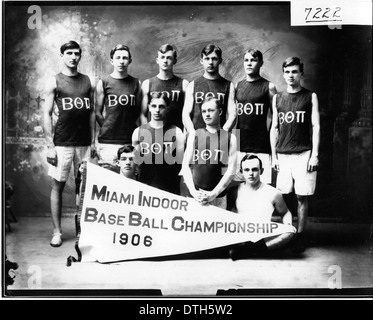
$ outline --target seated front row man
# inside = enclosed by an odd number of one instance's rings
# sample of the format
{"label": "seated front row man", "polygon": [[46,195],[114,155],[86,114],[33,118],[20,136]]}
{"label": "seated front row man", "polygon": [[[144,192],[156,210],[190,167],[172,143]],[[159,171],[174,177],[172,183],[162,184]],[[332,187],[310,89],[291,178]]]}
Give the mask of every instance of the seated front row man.
{"label": "seated front row man", "polygon": [[138,166],[136,162],[135,153],[135,148],[130,144],[125,144],[125,145],[119,148],[117,152],[117,158],[119,162],[120,171],[119,171],[121,175],[125,176],[127,178],[137,180],[138,174]]}
{"label": "seated front row man", "polygon": [[[292,225],[292,217],[291,213],[287,207],[281,193],[275,188],[261,181],[260,177],[263,172],[262,162],[258,156],[251,154],[246,154],[242,159],[240,163],[240,170],[244,178],[244,182],[237,186],[230,188],[228,194],[228,202],[227,209],[236,213],[246,215],[254,220],[260,220],[266,222],[270,222],[275,211],[282,216],[282,223]],[[262,239],[255,243],[251,242],[247,242],[239,244],[230,249],[229,254],[232,260],[247,258],[257,254],[265,253],[266,251],[281,248],[293,238],[294,233],[284,233],[279,235]]]}

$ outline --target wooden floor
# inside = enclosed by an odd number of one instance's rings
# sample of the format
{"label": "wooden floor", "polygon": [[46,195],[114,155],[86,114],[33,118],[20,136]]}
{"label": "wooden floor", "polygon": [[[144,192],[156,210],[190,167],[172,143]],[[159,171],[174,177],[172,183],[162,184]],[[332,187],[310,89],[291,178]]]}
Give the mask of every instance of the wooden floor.
{"label": "wooden floor", "polygon": [[14,284],[7,286],[9,297],[43,295],[53,296],[96,295],[100,296],[107,294],[117,296],[160,295],[168,297],[209,297],[218,295],[228,295],[285,294],[289,292],[296,294],[303,292],[328,294],[337,292],[338,288],[367,293],[373,292],[373,261],[371,231],[373,225],[332,222],[309,222],[308,231],[310,246],[302,255],[295,256],[285,252],[266,257],[232,262],[229,258],[216,257],[154,261],[136,261],[107,264],[74,262],[71,266],[67,266],[67,257],[72,256],[77,257],[75,249],[75,236],[74,217],[63,217],[64,243],[60,248],[52,248],[49,244],[51,236],[51,219],[44,217],[20,217],[17,223],[11,223],[12,231],[5,234],[6,248],[5,252],[9,261],[17,263],[19,267],[15,272]]}

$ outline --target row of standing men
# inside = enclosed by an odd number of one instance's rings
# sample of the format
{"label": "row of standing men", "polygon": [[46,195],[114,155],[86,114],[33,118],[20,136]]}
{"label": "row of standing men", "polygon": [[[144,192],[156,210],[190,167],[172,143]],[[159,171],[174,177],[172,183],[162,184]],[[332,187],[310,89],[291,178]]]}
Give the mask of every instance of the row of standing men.
{"label": "row of standing men", "polygon": [[[114,164],[121,158],[117,150],[127,144],[133,146],[136,159],[141,159],[138,181],[172,192],[193,197],[202,204],[208,203],[225,208],[243,208],[242,198],[248,198],[242,187],[247,186],[254,191],[265,189],[265,201],[272,203],[272,211],[277,210],[287,218],[289,214],[282,198],[295,191],[297,202],[297,238],[302,251],[305,246],[304,234],[308,212],[308,198],[315,192],[320,134],[320,125],[317,95],[302,86],[303,64],[298,57],[290,57],[283,63],[282,70],[288,88],[283,92],[277,92],[275,85],[262,77],[259,72],[263,64],[263,55],[259,50],[251,49],[244,53],[243,61],[246,77],[235,85],[220,75],[219,66],[222,62],[222,50],[214,44],[207,45],[201,52],[200,61],[204,71],[202,76],[190,82],[175,75],[172,69],[177,61],[177,53],[173,45],[165,44],[159,48],[156,59],[160,72],[154,77],[141,82],[127,72],[132,60],[130,49],[122,44],[117,45],[110,51],[110,62],[113,67],[112,73],[98,81],[97,85],[93,87],[89,77],[78,72],[78,67],[82,54],[79,44],[71,41],[61,46],[62,71],[47,81],[44,120],[48,151],[49,174],[52,178],[51,210],[54,229],[51,246],[62,245],[61,213],[62,209],[62,194],[72,163],[77,174],[79,164],[88,158],[98,155],[99,163]],[[272,166],[277,172],[276,190],[267,190],[272,181]],[[57,123],[52,127],[54,104],[58,109]],[[173,163],[165,161],[167,150],[171,151]],[[255,160],[252,168],[246,168],[246,160]],[[179,172],[182,165],[183,182],[179,183]],[[247,153],[254,154],[257,159],[248,158]],[[96,135],[96,121],[101,129]],[[256,166],[259,172],[254,178]]]}

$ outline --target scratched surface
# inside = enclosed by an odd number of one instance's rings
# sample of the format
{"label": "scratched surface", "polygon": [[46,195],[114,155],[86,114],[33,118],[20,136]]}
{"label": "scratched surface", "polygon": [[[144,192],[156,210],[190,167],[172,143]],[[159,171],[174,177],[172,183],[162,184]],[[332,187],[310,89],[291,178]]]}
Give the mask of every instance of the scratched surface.
{"label": "scratched surface", "polygon": [[[5,113],[5,128],[7,143],[6,164],[5,168],[6,178],[13,181],[17,186],[14,205],[18,214],[31,215],[49,211],[49,184],[43,139],[42,121],[43,89],[46,79],[60,70],[59,48],[61,44],[71,39],[80,43],[84,52],[79,71],[89,75],[94,83],[103,75],[112,71],[109,62],[109,51],[116,43],[124,43],[130,47],[133,57],[133,61],[128,72],[142,81],[156,74],[158,69],[155,63],[156,52],[160,45],[169,42],[178,48],[178,62],[175,68],[175,73],[188,80],[192,80],[202,74],[202,67],[199,60],[201,50],[207,43],[214,43],[222,47],[224,60],[221,66],[221,74],[235,83],[244,77],[242,62],[244,52],[249,48],[257,48],[263,52],[265,61],[261,74],[274,83],[280,91],[285,88],[281,72],[281,63],[289,56],[298,56],[304,59],[306,67],[304,85],[313,90],[318,90],[319,80],[316,75],[319,68],[320,56],[325,45],[322,29],[290,28],[290,4],[254,5],[250,4],[236,5],[226,5],[184,6],[178,5],[106,6],[100,5],[74,6],[41,6],[42,16],[42,29],[28,29],[27,24],[30,15],[26,6],[5,7],[5,53],[4,57],[6,74],[4,90],[6,94]],[[65,211],[75,210],[73,179],[69,179],[65,194]]]}

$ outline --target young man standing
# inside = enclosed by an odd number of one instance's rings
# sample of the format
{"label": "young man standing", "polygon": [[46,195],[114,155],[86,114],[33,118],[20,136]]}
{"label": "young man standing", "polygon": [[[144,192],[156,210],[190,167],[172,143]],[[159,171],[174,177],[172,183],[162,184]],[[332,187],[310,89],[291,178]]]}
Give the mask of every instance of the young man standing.
{"label": "young man standing", "polygon": [[276,94],[273,99],[273,118],[271,132],[272,165],[278,172],[276,187],[284,194],[290,194],[294,189],[297,200],[297,214],[298,220],[297,233],[294,242],[293,251],[297,253],[303,252],[306,246],[305,233],[309,204],[309,196],[314,194],[316,183],[317,168],[319,163],[318,157],[320,138],[320,119],[318,99],[316,93],[309,91],[301,86],[301,80],[303,73],[303,64],[298,57],[291,57],[286,59],[282,66],[284,78],[287,84],[287,91]]}
{"label": "young man standing", "polygon": [[124,146],[118,149],[117,154],[117,158],[119,162],[120,170],[120,174],[121,174],[127,178],[137,180],[138,171],[138,167],[136,162],[135,153],[135,148],[130,144],[125,144]]}
{"label": "young man standing", "polygon": [[220,118],[223,111],[222,105],[217,98],[207,97],[201,108],[201,113],[206,127],[193,131],[189,134],[183,164],[182,173],[191,196],[197,201],[202,204],[210,204],[221,208],[226,209],[226,189],[233,178],[235,172],[236,160],[236,147],[237,149],[236,137],[231,133],[221,129],[220,122]]}
{"label": "young man standing", "polygon": [[[253,220],[259,220],[265,222],[272,222],[272,215],[275,211],[282,216],[282,223],[292,225],[292,216],[286,205],[281,193],[275,188],[261,181],[261,176],[264,170],[261,159],[257,155],[251,154],[246,154],[242,159],[240,163],[240,169],[245,181],[238,186],[231,188],[228,192],[228,204],[227,209],[231,211],[246,215]],[[263,239],[255,243],[247,242],[234,246],[230,251],[230,257],[234,260],[247,257],[254,255],[259,254],[282,247],[292,239],[294,233],[284,233],[279,235]]]}
{"label": "young man standing", "polygon": [[158,50],[156,61],[159,68],[159,72],[155,77],[145,80],[142,85],[142,123],[144,124],[148,122],[149,115],[148,108],[152,93],[159,92],[166,94],[170,102],[169,110],[166,116],[165,121],[177,126],[181,129],[183,129],[182,116],[182,111],[184,103],[186,88],[188,84],[188,81],[180,78],[173,73],[173,68],[177,61],[177,50],[170,44],[163,44]]}
{"label": "young man standing", "polygon": [[128,74],[128,68],[132,61],[130,50],[126,45],[118,44],[110,51],[110,62],[113,67],[113,72],[105,78],[99,80],[96,87],[96,120],[101,128],[98,137],[99,144],[98,149],[99,162],[112,166],[117,159],[117,152],[118,148],[125,144],[131,144],[132,134],[134,130],[138,127],[140,121],[139,119],[141,111],[141,85],[138,79]]}
{"label": "young man standing", "polygon": [[224,130],[229,131],[233,128],[236,118],[236,106],[234,100],[234,86],[232,82],[222,77],[219,73],[219,67],[222,62],[222,50],[215,45],[209,44],[202,50],[200,62],[203,66],[204,70],[204,75],[190,83],[187,88],[185,102],[183,109],[183,124],[189,134],[200,128],[205,127],[201,112],[201,106],[206,98],[211,97],[218,99],[220,101],[222,109],[221,116],[221,123]]}
{"label": "young man standing", "polygon": [[[61,212],[62,214],[62,195],[72,164],[74,168],[74,176],[77,177],[80,163],[87,160],[90,157],[94,157],[96,152],[95,145],[95,116],[93,102],[93,89],[89,77],[78,72],[78,66],[81,59],[81,49],[78,43],[71,41],[61,46],[60,51],[63,64],[61,72],[49,79],[46,84],[46,97],[44,107],[44,125],[47,147],[48,147],[47,158],[49,165],[49,174],[52,178],[51,203],[51,211],[53,226],[53,236],[50,244],[54,247],[59,247],[62,243]],[[56,103],[59,113],[57,121],[53,131],[52,119],[54,103]]]}
{"label": "young man standing", "polygon": [[[239,150],[237,158],[237,168],[239,168],[240,162],[243,157],[246,153],[252,153],[257,155],[262,161],[264,170],[261,180],[269,185],[272,181],[271,154],[269,131],[272,114],[271,110],[273,97],[276,92],[275,85],[267,80],[261,77],[260,70],[263,65],[263,55],[259,50],[249,49],[244,56],[244,67],[246,74],[246,78],[240,81],[236,86],[237,116],[237,128],[239,132],[240,139]],[[236,180],[242,180],[242,176],[238,170]]]}
{"label": "young man standing", "polygon": [[135,130],[132,136],[132,144],[136,149],[137,160],[140,166],[140,170],[139,181],[154,187],[176,194],[180,194],[180,177],[179,175],[184,152],[184,135],[180,128],[164,121],[170,103],[165,93],[157,92],[153,93],[149,105],[149,111],[151,115],[151,119],[149,123],[142,125]]}

